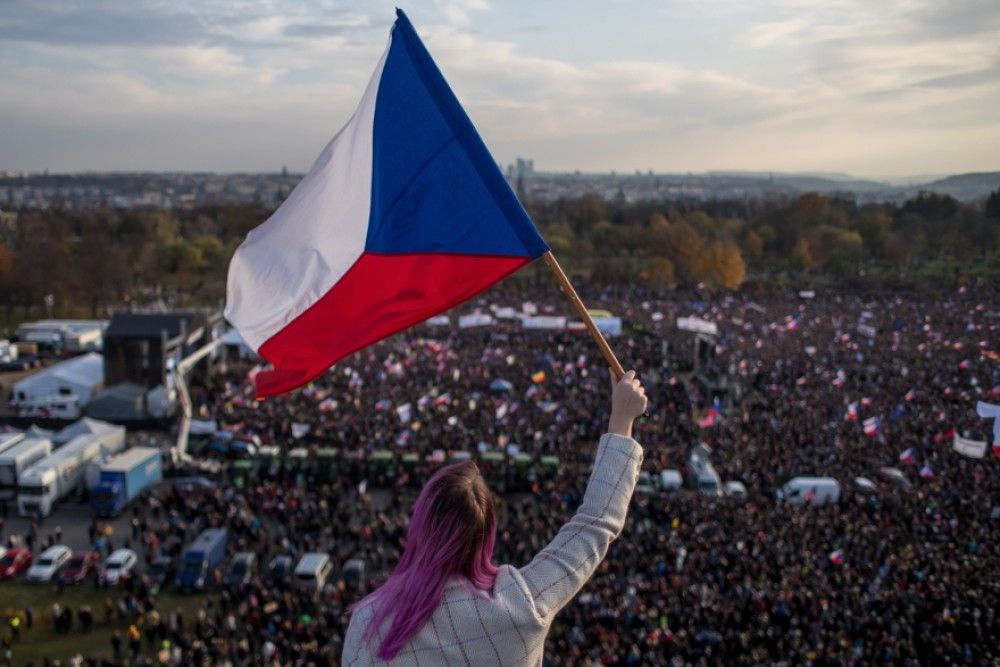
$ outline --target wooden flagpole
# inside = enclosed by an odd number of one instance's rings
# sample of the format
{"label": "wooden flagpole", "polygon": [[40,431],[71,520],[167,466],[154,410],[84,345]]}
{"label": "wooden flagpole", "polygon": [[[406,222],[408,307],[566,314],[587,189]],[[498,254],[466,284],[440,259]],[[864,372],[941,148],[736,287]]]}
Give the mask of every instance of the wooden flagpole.
{"label": "wooden flagpole", "polygon": [[623,368],[601,332],[598,328],[563,270],[550,250],[543,254],[544,261],[556,276],[562,290],[571,302],[596,343],[605,359],[615,376],[616,380],[620,380],[624,373]]}

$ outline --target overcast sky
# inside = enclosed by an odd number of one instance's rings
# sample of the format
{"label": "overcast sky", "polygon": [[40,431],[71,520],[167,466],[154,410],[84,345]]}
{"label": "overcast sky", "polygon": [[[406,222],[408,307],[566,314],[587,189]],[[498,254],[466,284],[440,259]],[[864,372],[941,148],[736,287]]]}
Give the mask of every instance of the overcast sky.
{"label": "overcast sky", "polygon": [[533,157],[539,170],[701,171],[717,169],[842,172],[866,176],[900,176],[1000,169],[1000,1],[991,0],[413,0],[409,2],[307,0],[0,0],[0,169],[276,171],[283,166],[302,172],[349,117],[385,45],[397,3],[405,9],[497,159],[505,164],[517,156]]}

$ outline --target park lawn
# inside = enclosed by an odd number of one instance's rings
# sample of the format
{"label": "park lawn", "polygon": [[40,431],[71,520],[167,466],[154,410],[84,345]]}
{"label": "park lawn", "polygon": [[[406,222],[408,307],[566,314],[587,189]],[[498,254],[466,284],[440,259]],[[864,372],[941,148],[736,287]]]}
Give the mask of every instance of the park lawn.
{"label": "park lawn", "polygon": [[[28,660],[39,666],[44,658],[64,660],[78,653],[99,658],[112,656],[110,638],[114,629],[119,629],[124,640],[127,636],[128,619],[114,619],[109,624],[104,621],[104,599],[109,596],[116,605],[119,598],[117,591],[95,589],[90,583],[66,587],[61,597],[57,594],[55,586],[47,584],[31,584],[23,582],[0,582],[0,634],[11,635],[8,620],[12,612],[31,607],[34,618],[33,627],[29,630],[22,621],[20,642],[12,644],[14,665],[24,665]],[[157,596],[157,607],[165,623],[170,612],[180,608],[187,625],[195,616],[196,610],[209,594],[181,595],[166,590]],[[55,601],[74,610],[73,627],[68,634],[56,634],[51,619],[50,610]],[[89,604],[95,617],[91,633],[83,633],[74,612],[84,604]],[[144,653],[152,656],[144,636],[142,644]],[[123,644],[123,651],[127,651],[127,639]],[[4,660],[0,654],[0,665]]]}

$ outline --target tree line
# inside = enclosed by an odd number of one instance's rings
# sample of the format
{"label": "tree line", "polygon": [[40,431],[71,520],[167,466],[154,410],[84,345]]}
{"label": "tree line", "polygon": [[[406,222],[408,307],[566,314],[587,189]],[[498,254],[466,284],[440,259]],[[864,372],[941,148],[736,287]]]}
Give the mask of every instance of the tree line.
{"label": "tree line", "polygon": [[[924,193],[901,204],[858,205],[851,200],[812,193],[785,200],[720,200],[705,202],[629,203],[588,196],[551,202],[526,202],[527,209],[557,256],[575,274],[594,281],[643,283],[654,287],[697,286],[734,291],[749,281],[758,286],[819,283],[941,288],[963,283],[1000,284],[1000,189],[979,204],[964,204],[946,195]],[[16,228],[0,236],[0,304],[10,321],[20,308],[25,316],[43,309],[49,296],[47,315],[100,316],[110,307],[161,300],[171,306],[216,305],[223,301],[228,260],[248,231],[265,220],[272,211],[260,205],[216,205],[193,209],[115,208],[21,210]]]}

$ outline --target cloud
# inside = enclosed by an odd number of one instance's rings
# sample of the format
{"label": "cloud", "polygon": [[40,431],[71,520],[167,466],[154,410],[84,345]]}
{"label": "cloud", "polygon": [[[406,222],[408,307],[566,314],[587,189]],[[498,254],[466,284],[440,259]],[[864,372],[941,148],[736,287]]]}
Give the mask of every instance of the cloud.
{"label": "cloud", "polygon": [[[485,138],[503,161],[521,153],[553,168],[811,168],[846,171],[868,168],[872,151],[891,150],[901,166],[918,168],[915,154],[925,154],[920,170],[938,172],[937,155],[958,161],[959,147],[979,165],[1000,152],[1000,57],[1000,3],[974,0],[948,5],[929,0],[714,0],[679,0],[667,9],[645,0],[595,7],[581,5],[573,18],[588,31],[571,40],[557,30],[538,32],[530,26],[562,24],[562,15],[546,3],[490,3],[485,0],[437,0],[414,9],[417,28]],[[0,87],[6,95],[0,114],[3,167],[263,169],[284,163],[301,170],[351,114],[384,46],[393,6],[391,0],[346,5],[338,0],[0,0]]]}

